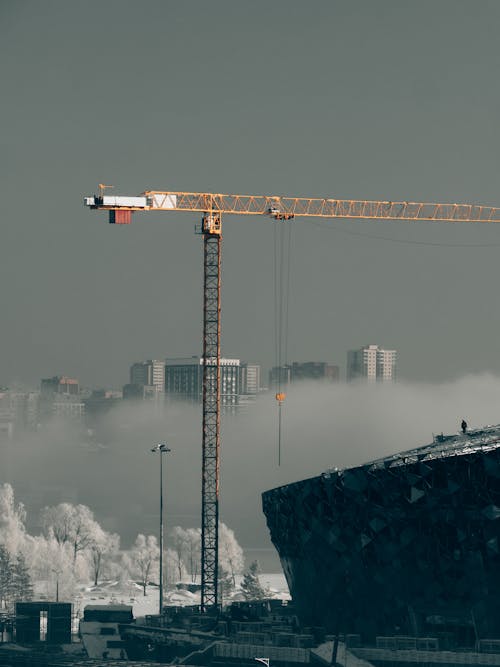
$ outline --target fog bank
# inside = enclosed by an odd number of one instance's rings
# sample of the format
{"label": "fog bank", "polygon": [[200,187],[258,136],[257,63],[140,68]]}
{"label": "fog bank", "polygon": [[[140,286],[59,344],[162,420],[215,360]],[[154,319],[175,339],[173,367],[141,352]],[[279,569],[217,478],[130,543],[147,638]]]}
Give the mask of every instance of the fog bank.
{"label": "fog bank", "polygon": [[[244,546],[262,550],[271,547],[261,508],[260,494],[267,489],[315,475],[328,468],[353,466],[385,455],[431,442],[434,433],[456,433],[463,417],[471,427],[500,423],[500,378],[490,375],[472,375],[446,384],[343,385],[301,384],[291,388],[283,408],[282,466],[277,467],[277,405],[271,393],[263,395],[240,414],[223,418],[221,478],[221,519],[235,531],[238,540]],[[36,533],[39,510],[43,505],[66,501],[83,503],[91,507],[100,523],[108,530],[120,533],[124,546],[128,546],[138,532],[157,532],[159,477],[158,459],[149,450],[158,440],[167,440],[172,451],[166,458],[166,525],[198,526],[200,522],[201,492],[201,409],[183,404],[170,405],[162,411],[145,404],[124,403],[108,414],[96,441],[92,442],[67,426],[54,425],[38,433],[2,443],[0,451],[0,482],[9,482],[15,487],[16,497],[27,505],[29,530]]]}

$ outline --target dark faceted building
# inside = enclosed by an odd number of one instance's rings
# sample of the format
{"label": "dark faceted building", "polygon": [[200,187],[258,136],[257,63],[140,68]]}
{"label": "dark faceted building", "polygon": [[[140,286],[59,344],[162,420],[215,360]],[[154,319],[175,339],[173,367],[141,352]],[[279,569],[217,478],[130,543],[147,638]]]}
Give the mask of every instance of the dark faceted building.
{"label": "dark faceted building", "polygon": [[439,436],[428,446],[387,457],[355,468],[328,471],[319,476],[268,491],[263,494],[263,507],[272,540],[278,551],[293,599],[303,623],[325,626],[332,632],[360,633],[365,641],[380,635],[403,634],[420,637],[447,637],[459,645],[471,645],[480,638],[500,638],[500,425],[454,436]]}

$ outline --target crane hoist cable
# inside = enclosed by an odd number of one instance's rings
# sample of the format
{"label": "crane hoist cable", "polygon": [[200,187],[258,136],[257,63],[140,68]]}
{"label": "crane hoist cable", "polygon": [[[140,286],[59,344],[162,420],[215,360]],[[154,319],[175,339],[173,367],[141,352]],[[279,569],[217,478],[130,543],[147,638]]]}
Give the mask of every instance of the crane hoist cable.
{"label": "crane hoist cable", "polygon": [[290,368],[288,362],[289,297],[290,291],[291,257],[291,225],[283,224],[288,218],[277,218],[274,230],[274,333],[275,363],[274,382],[276,391],[275,396],[278,407],[277,458],[280,467],[281,461],[283,434],[283,404],[286,397],[285,388],[289,381]]}

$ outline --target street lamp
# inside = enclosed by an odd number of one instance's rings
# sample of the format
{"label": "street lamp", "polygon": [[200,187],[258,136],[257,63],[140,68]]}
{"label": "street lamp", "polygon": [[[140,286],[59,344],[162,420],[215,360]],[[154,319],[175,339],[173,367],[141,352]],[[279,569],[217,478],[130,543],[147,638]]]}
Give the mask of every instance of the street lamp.
{"label": "street lamp", "polygon": [[160,452],[160,521],[159,544],[160,555],[159,556],[159,613],[161,616],[163,609],[163,533],[164,530],[163,521],[163,454],[172,451],[165,442],[161,442],[151,449],[152,453]]}

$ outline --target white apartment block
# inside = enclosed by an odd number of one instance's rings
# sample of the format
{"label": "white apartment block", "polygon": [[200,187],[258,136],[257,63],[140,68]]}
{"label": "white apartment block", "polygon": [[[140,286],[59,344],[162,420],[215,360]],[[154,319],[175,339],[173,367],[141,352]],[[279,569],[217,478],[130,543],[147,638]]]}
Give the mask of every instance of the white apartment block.
{"label": "white apartment block", "polygon": [[347,380],[348,382],[358,379],[363,379],[369,382],[391,382],[395,380],[396,374],[396,350],[389,350],[381,348],[377,345],[367,345],[358,350],[352,350],[347,353]]}

